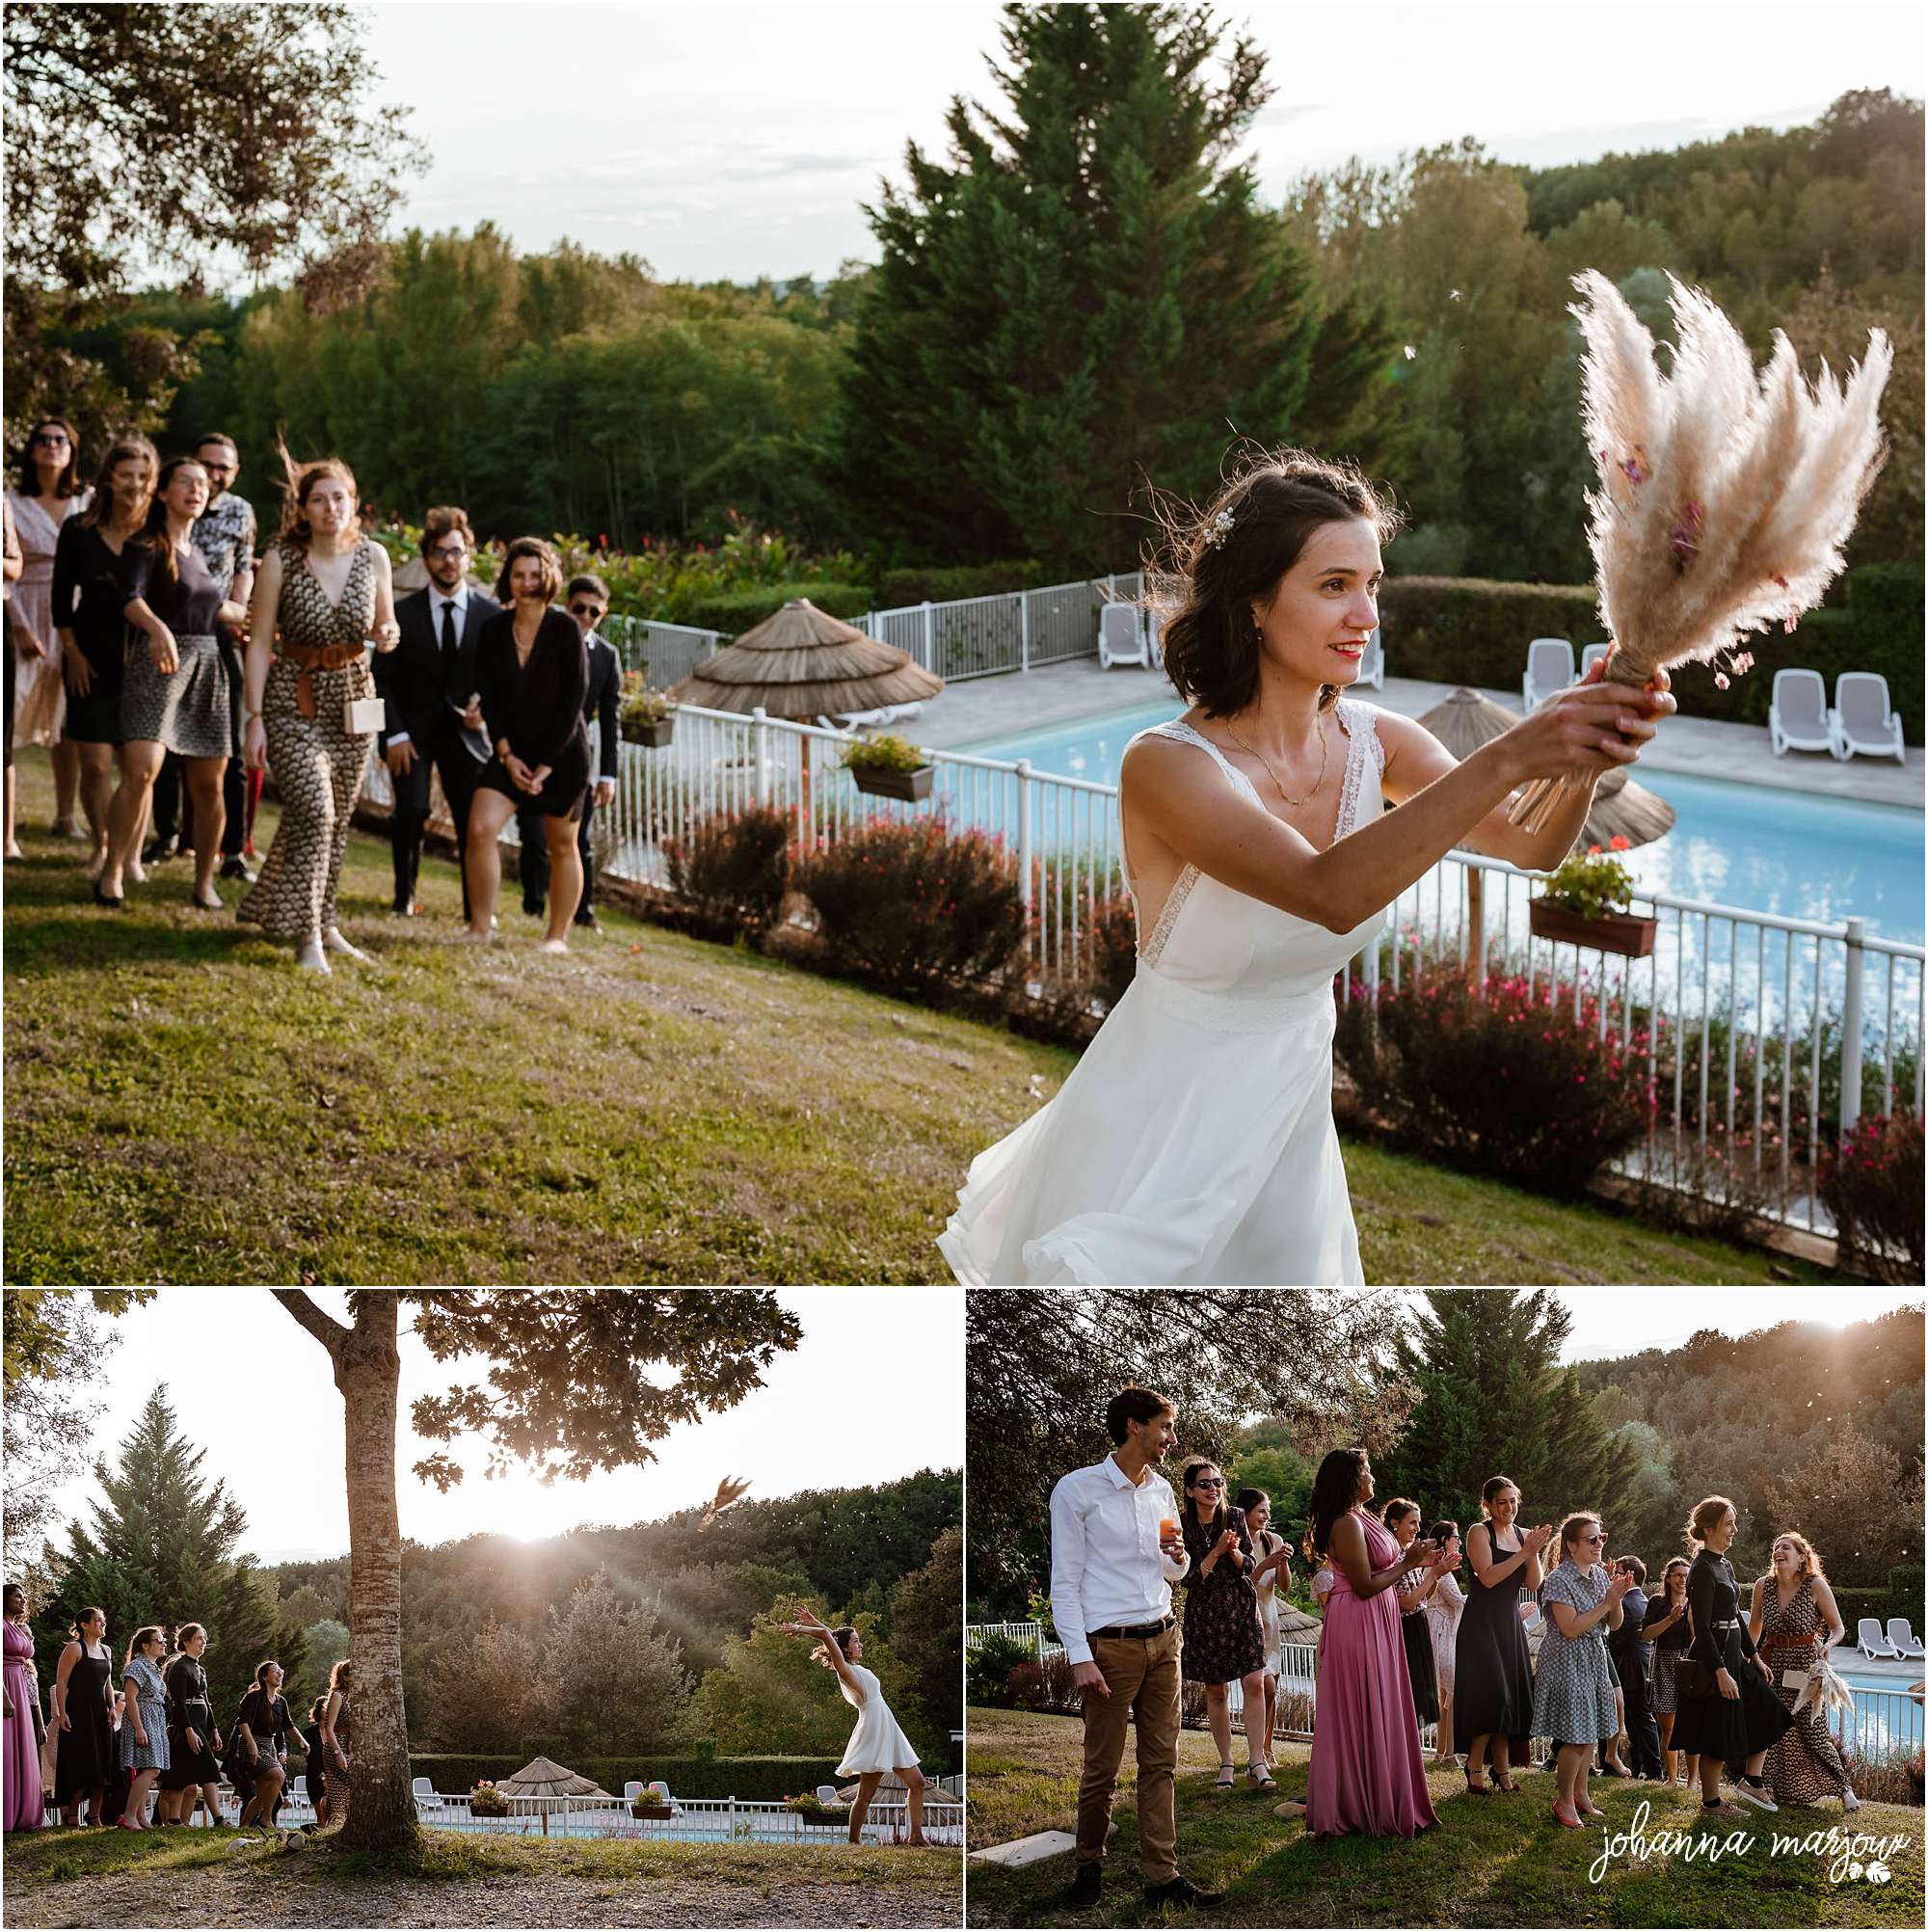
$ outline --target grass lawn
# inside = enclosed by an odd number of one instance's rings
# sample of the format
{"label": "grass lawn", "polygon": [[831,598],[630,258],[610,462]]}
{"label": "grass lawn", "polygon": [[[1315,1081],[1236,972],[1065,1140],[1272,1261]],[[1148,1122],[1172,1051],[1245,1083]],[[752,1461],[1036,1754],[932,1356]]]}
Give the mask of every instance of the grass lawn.
{"label": "grass lawn", "polygon": [[[1222,1909],[1172,1918],[1184,1925],[1642,1926],[1920,1926],[1923,1910],[1922,1811],[1913,1808],[1866,1803],[1850,1822],[1835,1804],[1722,1822],[1722,1834],[1746,1833],[1754,1842],[1708,1862],[1717,1835],[1708,1833],[1692,1858],[1677,1850],[1614,1851],[1599,1882],[1589,1875],[1605,1845],[1601,1828],[1573,1833],[1552,1821],[1553,1776],[1529,1774],[1517,1798],[1468,1796],[1459,1771],[1428,1772],[1438,1827],[1414,1840],[1350,1838],[1315,1843],[1300,1819],[1279,1820],[1272,1810],[1281,1798],[1304,1799],[1309,1746],[1281,1746],[1277,1794],[1259,1794],[1243,1782],[1244,1741],[1235,1740],[1242,1784],[1230,1794],[1213,1789],[1218,1756],[1207,1732],[1183,1732],[1177,1796],[1179,1865],[1197,1884],[1229,1893]],[[1075,1719],[975,1708],[968,1713],[972,1849],[1048,1829],[1074,1830],[1083,1730]],[[1100,1906],[1077,1913],[1061,1897],[1073,1872],[1070,1854],[1012,1872],[972,1862],[967,1876],[967,1922],[975,1926],[1115,1925],[1143,1922],[1131,1755],[1128,1744]],[[1599,1778],[1590,1787],[1614,1835],[1630,1830],[1640,1802],[1652,1807],[1646,1833],[1698,1832],[1698,1796]],[[1772,1855],[1775,1832],[1795,1839],[1831,1829],[1890,1838],[1888,1880],[1830,1878],[1831,1856],[1811,1850]]]}
{"label": "grass lawn", "polygon": [[[94,907],[76,844],[48,837],[50,776],[43,752],[27,751],[19,764],[23,859],[5,872],[6,1278],[13,1283],[257,1281],[927,1282],[949,1279],[933,1245],[973,1154],[1028,1115],[1074,1063],[1071,1054],[611,914],[563,959],[542,956],[510,881],[498,948],[459,945],[459,880],[447,862],[424,865],[425,919],[392,921],[387,845],[356,835],[341,897],[344,929],[374,957],[324,979],[297,974],[286,950],[191,905],[185,863],[163,866],[119,915]],[[1665,1235],[1599,1206],[1569,1207],[1357,1143],[1346,1151],[1368,1280],[1389,1283],[1741,1282],[1827,1278],[1801,1264],[1719,1243]]]}
{"label": "grass lawn", "polygon": [[629,1841],[561,1841],[428,1831],[419,1859],[386,1867],[330,1843],[203,1829],[141,1834],[56,1829],[7,1837],[5,1923],[11,1925],[637,1925],[754,1926],[772,1924],[875,1926],[956,1924],[961,1885],[957,1853],[886,1847],[661,1844]]}

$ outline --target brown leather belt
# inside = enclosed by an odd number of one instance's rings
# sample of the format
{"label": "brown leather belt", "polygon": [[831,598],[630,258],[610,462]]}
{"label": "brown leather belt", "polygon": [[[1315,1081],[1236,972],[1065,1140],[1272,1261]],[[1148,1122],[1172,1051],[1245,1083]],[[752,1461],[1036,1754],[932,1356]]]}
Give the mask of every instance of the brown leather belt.
{"label": "brown leather belt", "polygon": [[318,648],[283,642],[280,654],[298,664],[297,710],[303,717],[312,718],[317,714],[312,674],[315,669],[332,670],[342,668],[362,657],[367,648],[364,640],[353,644],[334,643]]}

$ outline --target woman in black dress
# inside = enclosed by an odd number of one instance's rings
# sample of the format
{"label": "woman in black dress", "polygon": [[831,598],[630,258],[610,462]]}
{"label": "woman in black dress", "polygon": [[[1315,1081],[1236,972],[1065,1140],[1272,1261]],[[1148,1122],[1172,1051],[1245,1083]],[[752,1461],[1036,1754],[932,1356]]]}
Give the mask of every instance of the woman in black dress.
{"label": "woman in black dress", "polygon": [[262,1820],[272,1829],[286,1778],[286,1734],[293,1727],[292,1715],[281,1690],[284,1674],[277,1661],[263,1660],[257,1667],[255,1678],[236,1714],[232,1779],[244,1807],[238,1821],[242,1828]]}
{"label": "woman in black dress", "polygon": [[113,1723],[116,1671],[106,1637],[106,1617],[101,1608],[91,1606],[80,1611],[71,1627],[72,1637],[58,1660],[51,1703],[57,1734],[56,1801],[67,1825],[79,1826],[82,1802],[87,1801],[89,1825],[108,1826],[120,1813],[106,1809],[106,1793],[118,1783],[119,1750]]}
{"label": "woman in black dress", "polygon": [[168,1711],[169,1765],[160,1775],[158,1809],[161,1824],[181,1825],[191,1823],[196,1789],[208,1810],[210,1825],[222,1822],[218,1752],[222,1743],[215,1722],[206,1675],[201,1659],[208,1645],[205,1628],[190,1622],[177,1632],[175,1652],[164,1669]]}
{"label": "woman in black dress", "polygon": [[[1665,1780],[1671,1787],[1675,1782],[1679,1755],[1674,1747],[1673,1732],[1677,1713],[1677,1666],[1690,1642],[1690,1615],[1685,1589],[1691,1565],[1685,1557],[1674,1557],[1666,1564],[1659,1586],[1648,1601],[1642,1634],[1652,1647],[1652,1667],[1649,1698],[1661,1747]],[[1697,1782],[1697,1759],[1690,1755],[1678,1771],[1679,1781],[1691,1784]]]}
{"label": "woman in black dress", "polygon": [[181,755],[193,804],[197,840],[194,903],[208,911],[225,909],[213,883],[225,819],[221,780],[233,750],[228,670],[216,627],[246,622],[246,610],[228,600],[191,538],[192,527],[207,505],[210,485],[198,460],[178,457],[162,466],[143,534],[127,545],[120,560],[124,618],[138,634],[127,650],[120,699],[121,778],[113,797],[109,854],[95,886],[96,902],[117,909],[123,903],[123,873],[138,849],[155,777],[168,751]]}
{"label": "woman in black dress", "polygon": [[1264,1734],[1266,1650],[1253,1580],[1254,1551],[1242,1514],[1225,1506],[1225,1479],[1216,1463],[1201,1461],[1191,1463],[1184,1472],[1183,1536],[1191,1566],[1186,1581],[1181,1664],[1184,1678],[1205,1686],[1209,1723],[1220,1757],[1217,1788],[1231,1789],[1235,1782],[1228,1686],[1236,1678],[1242,1685],[1250,1782],[1262,1791],[1273,1788],[1269,1738]]}
{"label": "woman in black dress", "polygon": [[[1396,1592],[1415,1712],[1420,1730],[1439,1721],[1438,1689],[1430,1624],[1425,1606],[1443,1571],[1431,1562],[1425,1569],[1415,1570]],[[1407,1498],[1394,1498],[1385,1505],[1380,1519],[1403,1552],[1409,1550],[1418,1535],[1421,1520],[1419,1505]]]}
{"label": "woman in black dress", "polygon": [[52,615],[67,692],[64,739],[75,746],[79,764],[79,798],[95,845],[85,875],[96,878],[107,863],[115,763],[120,740],[120,709],[129,633],[120,577],[124,548],[141,532],[148,514],[160,463],[153,445],[142,436],[117,438],[104,456],[88,510],[62,524],[53,566]]}
{"label": "woman in black dress", "polygon": [[588,684],[587,649],[581,630],[568,614],[551,607],[563,585],[561,567],[551,548],[541,539],[525,536],[509,545],[495,595],[507,607],[485,624],[477,643],[476,681],[494,755],[478,775],[469,822],[467,863],[470,911],[469,939],[489,939],[500,879],[499,835],[517,811],[541,817],[550,862],[549,926],[541,950],[563,953],[583,884],[576,828],[589,782],[589,749],[582,711]]}
{"label": "woman in black dress", "polygon": [[1482,1773],[1489,1751],[1497,1788],[1510,1794],[1519,1788],[1510,1772],[1529,1769],[1533,1698],[1531,1659],[1520,1613],[1520,1589],[1537,1593],[1542,1580],[1540,1553],[1553,1533],[1550,1523],[1523,1533],[1516,1527],[1520,1494],[1509,1477],[1494,1476],[1482,1487],[1483,1519],[1468,1531],[1465,1547],[1470,1575],[1455,1650],[1456,1735],[1468,1738],[1465,1776],[1469,1793],[1489,1794]]}
{"label": "woman in black dress", "polygon": [[1693,1638],[1680,1667],[1673,1742],[1676,1749],[1699,1753],[1703,1814],[1734,1818],[1742,1814],[1721,1797],[1720,1784],[1724,1765],[1743,1765],[1735,1795],[1763,1811],[1779,1810],[1761,1773],[1767,1751],[1794,1723],[1773,1688],[1769,1669],[1758,1655],[1741,1610],[1741,1597],[1727,1553],[1737,1528],[1737,1515],[1729,1499],[1714,1495],[1698,1504],[1686,1525],[1685,1540],[1695,1552],[1686,1586]]}

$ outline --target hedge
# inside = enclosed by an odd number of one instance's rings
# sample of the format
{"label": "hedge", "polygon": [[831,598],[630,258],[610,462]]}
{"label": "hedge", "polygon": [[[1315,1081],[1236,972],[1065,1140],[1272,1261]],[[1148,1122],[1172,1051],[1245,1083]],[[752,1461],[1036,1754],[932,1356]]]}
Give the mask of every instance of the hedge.
{"label": "hedge", "polygon": [[790,601],[805,598],[830,615],[847,619],[867,614],[874,605],[873,594],[864,585],[823,580],[756,585],[733,591],[712,593],[690,600],[680,621],[695,628],[717,631],[733,637],[753,629]]}
{"label": "hedge", "polygon": [[[1847,608],[1819,608],[1804,617],[1791,637],[1776,631],[1759,639],[1754,669],[1720,688],[1712,665],[1693,664],[1674,674],[1674,693],[1683,714],[1766,726],[1775,669],[1797,665],[1820,672],[1832,699],[1835,677],[1845,670],[1869,670],[1885,674],[1909,744],[1923,742],[1923,570],[1908,565],[1863,565],[1847,574]],[[1390,668],[1395,674],[1511,691],[1520,688],[1530,639],[1543,635],[1568,638],[1578,658],[1585,643],[1604,641],[1593,586],[1521,584],[1478,579],[1416,577],[1386,578],[1379,595]]]}
{"label": "hedge", "polygon": [[[838,1784],[838,1757],[704,1758],[691,1756],[640,1756],[633,1758],[568,1758],[567,1767],[619,1797],[628,1782],[664,1781],[674,1797],[693,1799],[736,1798],[748,1802],[777,1802],[825,1784]],[[513,1754],[411,1754],[411,1776],[427,1778],[438,1794],[458,1796],[469,1791],[484,1778],[499,1783],[519,1771],[531,1756],[525,1751]]]}
{"label": "hedge", "polygon": [[885,572],[879,584],[877,607],[888,609],[928,602],[939,603],[1003,594],[1040,586],[1048,580],[1044,567],[1032,559],[956,567],[921,566]]}

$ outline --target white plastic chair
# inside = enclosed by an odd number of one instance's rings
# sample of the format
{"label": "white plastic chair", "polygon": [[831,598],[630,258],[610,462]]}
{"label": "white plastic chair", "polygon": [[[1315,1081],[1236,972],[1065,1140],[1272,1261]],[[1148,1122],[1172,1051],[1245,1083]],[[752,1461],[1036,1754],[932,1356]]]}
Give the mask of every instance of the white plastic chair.
{"label": "white plastic chair", "polygon": [[417,1799],[427,1798],[435,1795],[431,1779],[419,1775],[412,1780],[412,1794]]}
{"label": "white plastic chair", "polygon": [[1380,627],[1376,626],[1370,636],[1355,684],[1382,690],[1385,677],[1385,667]]}
{"label": "white plastic chair", "polygon": [[1887,1633],[1888,1640],[1904,1658],[1920,1658],[1924,1656],[1923,1643],[1915,1637],[1909,1620],[1905,1617],[1892,1617],[1888,1621]]}
{"label": "white plastic chair", "polygon": [[818,1803],[827,1808],[834,1808],[839,1802],[839,1792],[835,1785],[826,1784],[817,1786],[815,1794]]}
{"label": "white plastic chair", "polygon": [[1830,746],[1837,760],[1847,760],[1857,753],[1883,757],[1891,755],[1905,765],[1905,752],[1900,716],[1891,708],[1885,675],[1877,673],[1850,672],[1837,676],[1834,707],[1827,712]]}
{"label": "white plastic chair", "polygon": [[[1163,671],[1164,659],[1162,645],[1162,619],[1157,607],[1148,607],[1145,612],[1145,639],[1151,667]],[[375,764],[383,762],[376,759]]]}
{"label": "white plastic chair", "polygon": [[626,1782],[623,1797],[626,1804],[632,1802],[642,1795],[645,1786],[642,1781],[630,1780]]}
{"label": "white plastic chair", "polygon": [[1901,1661],[1901,1653],[1884,1632],[1880,1621],[1873,1617],[1863,1617],[1859,1620],[1859,1649],[1863,1655],[1872,1658],[1888,1658]]}
{"label": "white plastic chair", "polygon": [[1149,668],[1149,655],[1140,609],[1135,604],[1124,603],[1108,603],[1100,611],[1098,646],[1101,668],[1108,669],[1116,664],[1136,664]]}
{"label": "white plastic chair", "polygon": [[1581,656],[1578,676],[1583,682],[1594,663],[1604,659],[1610,655],[1611,645],[1604,643],[1596,643],[1584,646]]}
{"label": "white plastic chair", "polygon": [[1834,751],[1834,734],[1826,703],[1826,684],[1818,672],[1808,668],[1781,668],[1775,672],[1768,717],[1772,751],[1778,758],[1789,750]]}
{"label": "white plastic chair", "polygon": [[1571,641],[1562,638],[1541,637],[1531,641],[1522,686],[1525,709],[1530,713],[1543,700],[1569,686],[1575,679]]}

